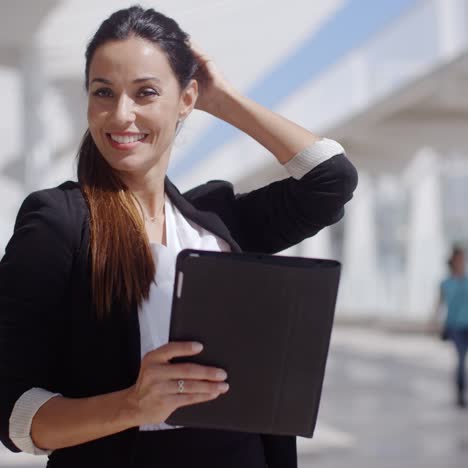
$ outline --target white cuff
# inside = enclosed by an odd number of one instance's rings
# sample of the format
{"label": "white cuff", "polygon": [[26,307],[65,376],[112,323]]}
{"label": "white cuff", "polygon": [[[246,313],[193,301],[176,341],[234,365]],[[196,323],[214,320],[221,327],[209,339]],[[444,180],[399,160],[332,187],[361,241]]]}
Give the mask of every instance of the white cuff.
{"label": "white cuff", "polygon": [[43,450],[35,446],[31,436],[31,426],[33,418],[41,406],[54,396],[61,396],[61,394],[50,392],[41,388],[32,388],[22,394],[15,404],[9,420],[9,434],[11,439],[18,448],[27,453],[37,455],[49,455],[53,450]]}
{"label": "white cuff", "polygon": [[298,153],[284,165],[285,168],[292,177],[296,179],[300,179],[307,173],[318,165],[336,155],[345,153],[343,147],[337,142],[333,140],[325,138],[322,138]]}

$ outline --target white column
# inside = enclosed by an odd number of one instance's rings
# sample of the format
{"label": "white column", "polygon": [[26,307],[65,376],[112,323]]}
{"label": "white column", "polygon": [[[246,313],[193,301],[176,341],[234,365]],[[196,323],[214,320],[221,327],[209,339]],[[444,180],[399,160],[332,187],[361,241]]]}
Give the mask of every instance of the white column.
{"label": "white column", "polygon": [[446,251],[443,232],[443,219],[438,156],[432,149],[426,148],[417,153],[407,169],[404,177],[409,193],[409,204],[406,283],[407,285],[406,300],[407,318],[411,320],[423,320],[428,318],[431,313],[438,294],[438,285],[445,271],[445,261]]}
{"label": "white column", "polygon": [[23,100],[23,118],[20,124],[23,141],[22,157],[24,161],[24,192],[28,193],[39,188],[41,184],[41,178],[50,163],[50,154],[48,142],[48,129],[43,107],[43,99],[47,91],[47,81],[44,74],[44,65],[41,52],[39,48],[32,44],[23,51],[20,62],[21,95]]}
{"label": "white column", "polygon": [[378,202],[377,212],[378,216],[376,221],[377,229],[377,237],[381,247],[378,264],[379,268],[382,298],[379,302],[380,314],[391,320],[402,319],[405,314],[404,294],[406,289],[404,276],[405,272],[405,265],[404,261],[406,242],[406,222],[405,218],[406,208],[406,200],[405,187],[401,180],[401,176],[390,173],[385,173],[380,175],[376,185],[376,194]]}
{"label": "white column", "polygon": [[438,33],[439,51],[444,58],[448,59],[460,52],[466,45],[467,36],[466,31],[466,16],[467,10],[465,0],[434,0],[435,6]]}
{"label": "white column", "polygon": [[356,317],[363,316],[375,316],[382,300],[378,267],[375,218],[374,214],[375,204],[374,188],[371,179],[365,172],[361,171],[359,177],[359,183],[353,198],[346,206],[342,269],[342,275],[338,300],[338,311],[344,314],[351,314]]}
{"label": "white column", "polygon": [[318,233],[314,236],[305,240],[300,244],[301,248],[301,256],[312,258],[332,259],[335,258],[332,247],[331,238],[331,232],[329,227],[323,229]]}

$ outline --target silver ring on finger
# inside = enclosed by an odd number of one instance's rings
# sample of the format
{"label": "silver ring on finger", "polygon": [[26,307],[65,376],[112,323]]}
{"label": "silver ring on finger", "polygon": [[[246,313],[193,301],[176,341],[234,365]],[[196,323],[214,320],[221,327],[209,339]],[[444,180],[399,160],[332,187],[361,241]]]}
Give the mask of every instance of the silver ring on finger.
{"label": "silver ring on finger", "polygon": [[178,393],[184,393],[184,384],[185,384],[184,380],[180,379],[182,380],[178,380],[177,385],[178,383]]}

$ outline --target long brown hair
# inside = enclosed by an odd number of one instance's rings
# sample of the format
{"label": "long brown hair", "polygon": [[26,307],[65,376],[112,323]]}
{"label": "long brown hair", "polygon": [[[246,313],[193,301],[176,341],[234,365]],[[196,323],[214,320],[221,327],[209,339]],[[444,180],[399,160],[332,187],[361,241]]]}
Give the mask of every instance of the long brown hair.
{"label": "long brown hair", "polygon": [[[101,319],[110,314],[114,303],[130,311],[132,307],[140,305],[143,300],[148,298],[151,284],[154,278],[155,268],[142,216],[137,208],[138,202],[134,196],[103,157],[96,145],[88,129],[81,143],[78,153],[78,179],[90,212],[90,231],[91,281],[93,301],[98,315]],[[88,91],[90,64],[97,48],[110,41],[124,40],[132,36],[137,36],[157,44],[166,55],[181,89],[185,88],[197,71],[198,65],[188,43],[189,37],[174,20],[152,9],[143,9],[137,5],[114,13],[102,23],[88,45],[86,52],[85,87]]]}
{"label": "long brown hair", "polygon": [[87,130],[82,141],[78,155],[78,179],[90,212],[90,248],[92,280],[91,279],[93,301],[99,317],[103,318],[110,312],[114,300],[126,309],[130,310],[132,306],[139,305],[143,299],[148,299],[150,286],[155,274],[155,268],[143,220],[135,204],[136,199],[101,155],[90,134]]}

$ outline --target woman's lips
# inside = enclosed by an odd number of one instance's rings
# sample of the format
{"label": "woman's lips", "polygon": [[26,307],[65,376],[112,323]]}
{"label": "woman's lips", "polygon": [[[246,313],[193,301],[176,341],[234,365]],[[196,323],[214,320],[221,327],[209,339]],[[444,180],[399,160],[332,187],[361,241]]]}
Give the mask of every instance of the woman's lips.
{"label": "woman's lips", "polygon": [[[111,137],[111,134],[107,133],[106,132],[106,136],[108,141],[112,147],[119,150],[126,151],[133,149],[146,140],[147,134],[146,134],[141,138],[139,140],[127,142],[122,142],[114,141],[116,140]],[[120,139],[122,140],[122,136],[120,135],[119,134]]]}

